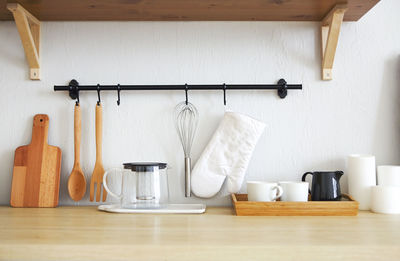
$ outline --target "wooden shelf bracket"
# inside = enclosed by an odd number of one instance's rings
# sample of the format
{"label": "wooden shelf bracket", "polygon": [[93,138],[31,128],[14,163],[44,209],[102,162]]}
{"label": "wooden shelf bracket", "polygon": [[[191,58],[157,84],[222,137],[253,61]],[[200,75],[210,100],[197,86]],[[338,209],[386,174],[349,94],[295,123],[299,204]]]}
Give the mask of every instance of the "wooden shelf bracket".
{"label": "wooden shelf bracket", "polygon": [[347,9],[347,5],[341,4],[335,6],[325,17],[321,22],[321,31],[322,43],[321,47],[322,53],[322,80],[332,80],[332,71],[335,55],[339,37],[341,26],[343,21],[344,15]]}
{"label": "wooden shelf bracket", "polygon": [[7,9],[11,11],[13,15],[22,43],[25,53],[30,69],[30,79],[35,80],[40,80],[40,63],[39,59],[40,37],[40,21],[19,4],[17,3],[7,3]]}

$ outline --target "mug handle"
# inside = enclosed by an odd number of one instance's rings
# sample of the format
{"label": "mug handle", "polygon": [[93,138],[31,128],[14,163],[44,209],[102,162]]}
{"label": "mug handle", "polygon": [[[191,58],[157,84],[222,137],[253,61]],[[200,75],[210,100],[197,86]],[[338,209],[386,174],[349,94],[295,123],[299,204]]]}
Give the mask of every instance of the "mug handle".
{"label": "mug handle", "polygon": [[273,201],[281,197],[283,193],[283,190],[281,186],[279,185],[276,186],[272,189],[277,189],[278,195],[277,195],[272,199]]}
{"label": "mug handle", "polygon": [[[304,173],[302,177],[302,181],[305,182],[306,180],[305,179],[308,174],[309,174],[313,175],[313,172],[307,172],[305,173]],[[309,194],[311,194],[311,191],[309,187],[308,192],[309,190]]]}
{"label": "mug handle", "polygon": [[124,174],[123,170],[118,168],[114,168],[106,171],[103,176],[103,185],[105,189],[108,193],[108,194],[117,199],[122,200],[122,192],[123,194],[122,190],[120,195],[118,195],[116,194],[110,190],[107,184],[107,176],[111,171],[116,170],[121,171],[122,175]]}

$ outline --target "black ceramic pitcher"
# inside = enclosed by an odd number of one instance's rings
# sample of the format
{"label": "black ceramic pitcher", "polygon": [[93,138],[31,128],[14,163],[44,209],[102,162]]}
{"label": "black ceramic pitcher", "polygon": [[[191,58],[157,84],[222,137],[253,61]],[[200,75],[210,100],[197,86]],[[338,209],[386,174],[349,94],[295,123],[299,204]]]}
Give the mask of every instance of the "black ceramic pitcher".
{"label": "black ceramic pitcher", "polygon": [[312,201],[333,201],[341,199],[341,194],[340,185],[339,181],[344,172],[341,171],[336,171],[332,172],[306,172],[302,177],[302,181],[305,181],[306,176],[311,173],[312,179],[311,190],[310,192]]}

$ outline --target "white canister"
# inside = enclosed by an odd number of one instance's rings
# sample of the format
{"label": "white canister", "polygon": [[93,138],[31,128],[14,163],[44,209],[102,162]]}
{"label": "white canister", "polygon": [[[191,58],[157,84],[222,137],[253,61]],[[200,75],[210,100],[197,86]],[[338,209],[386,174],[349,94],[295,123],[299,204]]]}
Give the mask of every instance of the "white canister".
{"label": "white canister", "polygon": [[371,206],[371,188],[376,185],[376,177],[375,156],[369,155],[363,155],[355,154],[348,157],[347,173],[348,179],[348,188],[349,193],[353,198],[359,202],[359,210],[370,210]]}
{"label": "white canister", "polygon": [[400,187],[394,186],[372,186],[371,201],[372,199],[371,210],[376,213],[393,214],[400,214],[400,200],[399,202],[400,194]]}

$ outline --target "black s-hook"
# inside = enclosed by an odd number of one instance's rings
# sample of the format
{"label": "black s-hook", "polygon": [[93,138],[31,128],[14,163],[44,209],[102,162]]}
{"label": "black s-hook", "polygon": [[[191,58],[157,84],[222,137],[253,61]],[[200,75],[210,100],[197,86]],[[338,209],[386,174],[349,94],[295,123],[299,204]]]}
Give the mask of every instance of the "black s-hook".
{"label": "black s-hook", "polygon": [[119,107],[120,103],[120,93],[121,87],[120,89],[120,84],[118,84],[117,87],[117,93],[118,97],[117,104]]}
{"label": "black s-hook", "polygon": [[79,87],[78,86],[74,87],[76,88],[76,97],[77,101],[76,102],[76,106],[79,106],[80,102],[79,95]]}
{"label": "black s-hook", "polygon": [[186,82],[185,84],[185,93],[186,101],[185,102],[187,106],[188,104],[188,86]]}
{"label": "black s-hook", "polygon": [[99,107],[101,103],[100,92],[100,84],[97,84],[97,91],[98,99],[97,104]]}
{"label": "black s-hook", "polygon": [[226,106],[226,85],[227,84],[223,83],[223,95],[224,101],[223,99],[224,103],[224,106]]}

